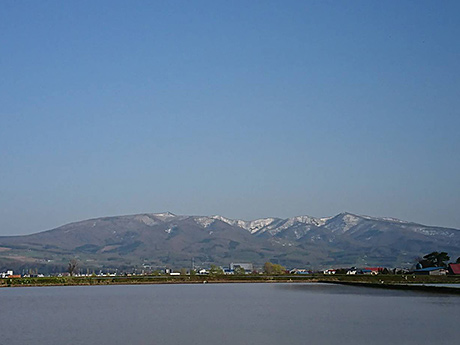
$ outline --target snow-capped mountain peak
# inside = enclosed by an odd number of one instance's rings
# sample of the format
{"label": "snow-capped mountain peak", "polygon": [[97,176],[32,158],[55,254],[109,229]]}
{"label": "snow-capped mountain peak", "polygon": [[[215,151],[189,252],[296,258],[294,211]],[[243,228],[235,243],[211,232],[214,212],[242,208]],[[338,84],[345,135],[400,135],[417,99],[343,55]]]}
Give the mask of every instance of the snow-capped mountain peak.
{"label": "snow-capped mountain peak", "polygon": [[230,218],[223,217],[219,215],[213,215],[215,216],[211,216],[211,218],[221,221],[233,226],[237,226],[246,230],[250,232],[251,233],[255,233],[273,223],[276,219],[274,218],[267,218],[259,219],[251,221],[228,219]]}

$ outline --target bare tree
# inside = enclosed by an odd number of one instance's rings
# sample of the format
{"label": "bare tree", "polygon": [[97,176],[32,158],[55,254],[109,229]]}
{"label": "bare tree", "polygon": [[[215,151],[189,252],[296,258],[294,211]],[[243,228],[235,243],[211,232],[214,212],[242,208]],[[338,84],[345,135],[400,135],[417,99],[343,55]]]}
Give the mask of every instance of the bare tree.
{"label": "bare tree", "polygon": [[67,270],[70,276],[73,276],[75,273],[77,269],[78,265],[78,263],[76,259],[71,259],[68,264],[68,268]]}

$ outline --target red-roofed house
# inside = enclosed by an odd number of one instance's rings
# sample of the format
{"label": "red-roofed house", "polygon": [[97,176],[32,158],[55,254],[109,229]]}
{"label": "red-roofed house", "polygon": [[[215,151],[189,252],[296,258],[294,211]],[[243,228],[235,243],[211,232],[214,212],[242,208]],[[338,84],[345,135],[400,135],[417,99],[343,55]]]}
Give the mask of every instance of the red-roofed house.
{"label": "red-roofed house", "polygon": [[449,264],[448,271],[449,269],[449,274],[460,275],[460,263],[456,263],[458,264]]}

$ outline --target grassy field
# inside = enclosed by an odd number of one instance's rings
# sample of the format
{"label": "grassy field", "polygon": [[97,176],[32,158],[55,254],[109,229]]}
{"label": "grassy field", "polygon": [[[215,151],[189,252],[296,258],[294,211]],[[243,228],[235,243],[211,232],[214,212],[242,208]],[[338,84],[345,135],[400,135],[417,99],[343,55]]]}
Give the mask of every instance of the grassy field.
{"label": "grassy field", "polygon": [[99,277],[95,276],[89,277],[52,277],[30,278],[14,278],[0,279],[0,287],[53,286],[86,285],[105,285],[128,284],[170,284],[205,283],[240,283],[249,282],[253,283],[288,282],[320,282],[370,284],[380,284],[380,286],[400,284],[460,284],[460,276],[426,276],[404,275],[331,275],[313,274],[311,275],[281,275],[277,276],[259,275],[248,275],[234,276],[230,275],[220,276],[169,276],[165,275],[157,276],[140,275],[136,276]]}

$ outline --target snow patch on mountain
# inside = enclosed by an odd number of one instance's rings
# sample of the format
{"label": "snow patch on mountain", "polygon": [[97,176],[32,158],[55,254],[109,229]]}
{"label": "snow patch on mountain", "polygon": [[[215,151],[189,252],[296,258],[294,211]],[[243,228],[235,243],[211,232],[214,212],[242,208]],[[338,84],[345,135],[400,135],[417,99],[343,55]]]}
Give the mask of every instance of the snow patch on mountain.
{"label": "snow patch on mountain", "polygon": [[177,217],[176,215],[170,212],[164,212],[162,213],[156,213],[149,215],[151,216],[162,221],[167,221]]}
{"label": "snow patch on mountain", "polygon": [[[402,220],[396,218],[388,217],[384,217],[380,219],[382,219],[383,220],[393,222],[401,223],[405,224],[409,224],[410,222]],[[379,218],[375,218],[375,220],[378,220]]]}
{"label": "snow patch on mountain", "polygon": [[342,213],[338,215],[327,220],[324,226],[325,228],[330,230],[333,233],[337,232],[344,233],[348,231],[360,223],[364,218],[360,216],[358,216],[348,213]]}
{"label": "snow patch on mountain", "polygon": [[200,226],[204,227],[205,228],[209,227],[211,224],[215,222],[215,219],[208,217],[197,217],[199,218],[194,218],[195,222]]}
{"label": "snow patch on mountain", "polygon": [[304,225],[303,230],[297,229],[293,232],[297,239],[298,239],[304,236],[306,232],[310,231],[313,226],[318,227],[324,223],[319,219],[307,216],[298,216],[296,217],[289,218],[285,220],[279,220],[276,222],[272,223],[265,227],[261,229],[258,233],[268,232],[270,235],[274,236],[279,233],[284,231],[292,227],[300,225]]}
{"label": "snow patch on mountain", "polygon": [[252,234],[260,231],[265,228],[269,227],[274,223],[276,219],[274,218],[263,218],[265,219],[261,219],[255,220],[250,222],[249,227],[249,229],[248,229]]}
{"label": "snow patch on mountain", "polygon": [[307,231],[304,231],[294,230],[294,234],[297,240],[305,236],[306,232],[307,232],[311,229],[309,227]]}
{"label": "snow patch on mountain", "polygon": [[135,220],[136,220],[148,226],[152,226],[158,223],[156,221],[150,217],[146,215],[137,215],[136,217],[135,215]]}
{"label": "snow patch on mountain", "polygon": [[346,232],[350,229],[355,226],[359,223],[361,219],[358,217],[354,215],[350,214],[347,214],[343,216],[343,221],[345,224],[342,231],[345,232]]}
{"label": "snow patch on mountain", "polygon": [[226,218],[219,215],[215,215],[210,218],[212,218],[221,221],[233,226],[237,226],[244,229],[248,231],[252,234],[255,233],[271,224],[272,223],[277,219],[273,218],[269,218],[259,219],[251,221],[237,220]]}
{"label": "snow patch on mountain", "polygon": [[416,228],[412,228],[413,231],[428,236],[436,236],[453,237],[455,233],[451,232],[442,230],[433,229],[429,229],[420,227],[414,227]]}
{"label": "snow patch on mountain", "polygon": [[312,217],[308,216],[298,216],[296,217],[288,218],[286,222],[278,228],[282,230],[286,229],[296,224],[303,224],[310,225],[318,227],[324,225],[326,221],[322,219]]}
{"label": "snow patch on mountain", "polygon": [[250,233],[259,235],[267,231],[272,236],[273,236],[296,225],[305,225],[304,230],[296,230],[295,235],[298,239],[304,236],[306,232],[310,231],[312,227],[319,227],[325,225],[326,223],[332,217],[316,218],[308,216],[298,216],[286,219],[285,220],[277,218],[265,218],[248,221],[231,219],[217,215],[210,217],[221,221],[233,226],[237,226],[250,232]]}
{"label": "snow patch on mountain", "polygon": [[385,221],[389,222],[405,224],[409,224],[411,222],[409,222],[395,218],[389,217],[384,217],[378,218],[380,217],[375,217],[364,215],[359,216],[359,217],[367,220],[380,221]]}

